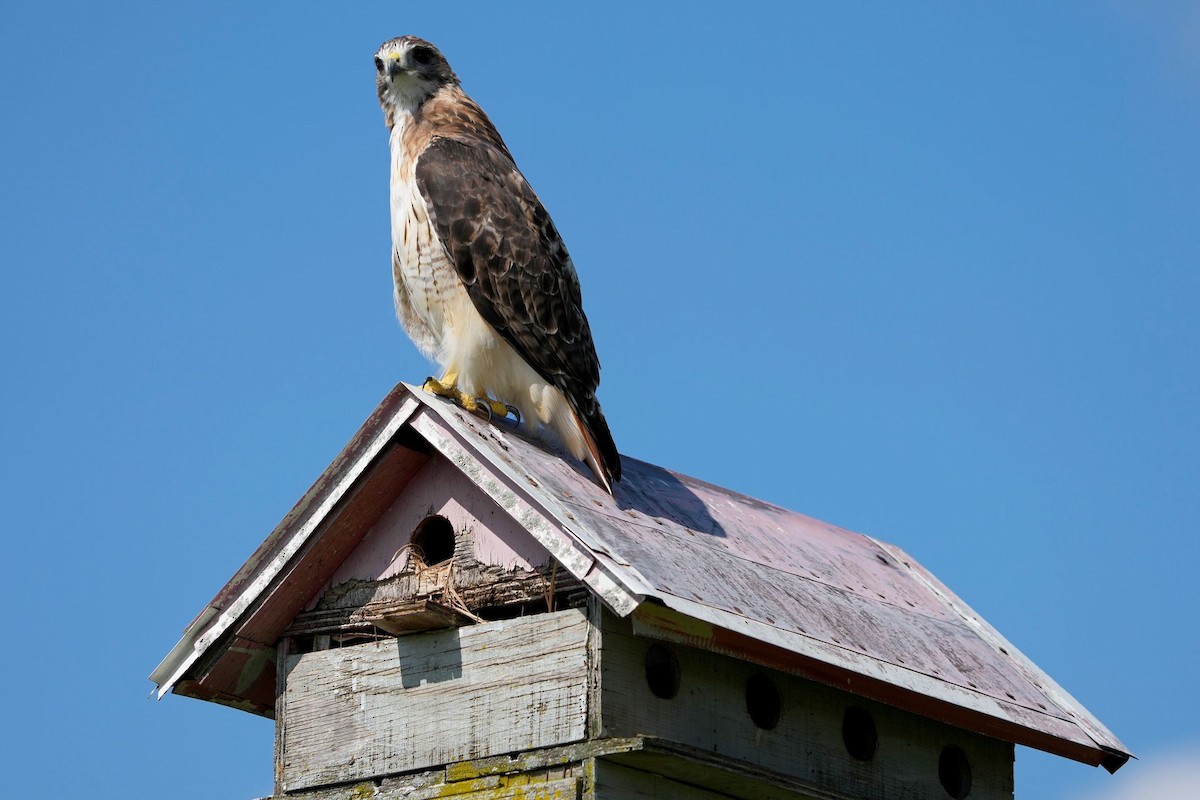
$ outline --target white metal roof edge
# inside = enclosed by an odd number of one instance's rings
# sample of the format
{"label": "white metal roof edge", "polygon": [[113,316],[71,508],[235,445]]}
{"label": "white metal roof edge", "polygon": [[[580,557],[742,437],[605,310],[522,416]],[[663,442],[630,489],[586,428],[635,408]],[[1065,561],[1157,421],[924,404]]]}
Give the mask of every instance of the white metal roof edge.
{"label": "white metal roof edge", "polygon": [[[785,630],[695,601],[660,592],[657,597],[667,607],[681,614],[853,673],[867,678],[879,680],[891,685],[1026,729],[1033,730],[1028,724],[1008,713],[1004,703],[985,694],[897,665],[868,656],[794,632]],[[1078,726],[1081,735],[1093,738],[1086,728]]]}
{"label": "white metal roof edge", "polygon": [[[466,413],[449,403],[423,402],[427,414],[415,414],[412,426],[472,482],[533,536],[566,569],[587,585],[619,615],[628,616],[651,590],[650,584],[641,574],[612,554],[556,499],[531,482],[488,443],[482,447],[455,416]],[[500,431],[493,429],[489,435],[502,436]],[[422,390],[405,384],[414,393]]]}
{"label": "white metal roof edge", "polygon": [[[319,505],[308,510],[307,516],[266,566],[259,569],[256,575],[224,611],[211,605],[206,606],[197,619],[185,629],[180,640],[148,677],[158,686],[157,695],[159,699],[169,692],[201,655],[237,621],[281,572],[293,555],[298,552],[336,504],[342,499],[369,464],[389,442],[420,405],[417,399],[410,397],[405,399],[389,420],[376,430],[369,443],[352,463],[345,465],[337,475],[337,480]],[[270,536],[280,535],[294,522],[288,514]],[[319,482],[309,488],[304,499],[312,499]]]}
{"label": "white metal roof edge", "polygon": [[157,685],[156,693],[160,699],[174,682],[173,678],[180,666],[193,651],[194,643],[206,625],[219,613],[219,609],[207,604],[200,614],[185,629],[180,639],[152,672],[148,678]]}
{"label": "white metal roof edge", "polygon": [[[471,451],[476,458],[482,458],[494,467],[496,471],[512,481],[549,510],[567,529],[572,529],[571,516],[567,516],[565,507],[555,498],[530,481],[528,476],[514,468],[512,460],[501,457],[494,449],[492,445],[507,449],[507,431],[499,425],[493,424],[487,428],[487,434],[492,440],[486,449],[472,446]],[[465,444],[481,438],[473,429],[467,428],[464,422],[468,413],[452,403],[429,395],[419,387],[403,384],[424,406],[450,428]],[[612,555],[607,545],[585,530],[575,530],[575,537],[592,552]]]}
{"label": "white metal roof edge", "polygon": [[658,597],[667,607],[685,615],[781,648],[788,651],[870,678],[990,715],[1008,719],[998,712],[1000,704],[987,696],[908,668],[888,662],[796,632],[783,629],[696,601],[661,592]]}
{"label": "white metal roof edge", "polygon": [[1129,754],[1128,748],[1084,706],[966,603],[901,549],[885,542],[869,537],[881,548],[908,569],[910,573],[948,606],[982,639],[1011,661],[1025,678],[1070,717],[1072,721],[1100,747],[1114,750],[1123,754]]}

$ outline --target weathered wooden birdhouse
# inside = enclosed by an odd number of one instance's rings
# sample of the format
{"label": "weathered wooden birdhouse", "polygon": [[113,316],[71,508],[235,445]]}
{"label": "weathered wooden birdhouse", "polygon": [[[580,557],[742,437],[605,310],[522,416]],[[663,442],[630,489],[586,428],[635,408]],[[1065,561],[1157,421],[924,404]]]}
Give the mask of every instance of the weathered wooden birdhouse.
{"label": "weathered wooden birdhouse", "polygon": [[911,557],[891,545],[629,458],[614,499],[574,466],[514,433],[402,384],[389,395],[328,469],[193,623],[152,676],[161,694],[172,691],[276,719],[276,797],[315,800],[454,798],[1012,798],[1014,743],[1115,770],[1130,757],[1126,749],[1103,725]]}

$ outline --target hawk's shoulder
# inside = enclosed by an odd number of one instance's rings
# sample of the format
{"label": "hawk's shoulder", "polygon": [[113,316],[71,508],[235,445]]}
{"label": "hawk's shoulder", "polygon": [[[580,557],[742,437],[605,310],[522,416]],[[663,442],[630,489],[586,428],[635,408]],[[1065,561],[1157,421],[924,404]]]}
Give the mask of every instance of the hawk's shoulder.
{"label": "hawk's shoulder", "polygon": [[496,149],[512,163],[512,157],[500,134],[481,107],[457,87],[445,88],[434,95],[420,107],[418,127],[422,129],[429,142],[447,139],[481,147],[482,150]]}

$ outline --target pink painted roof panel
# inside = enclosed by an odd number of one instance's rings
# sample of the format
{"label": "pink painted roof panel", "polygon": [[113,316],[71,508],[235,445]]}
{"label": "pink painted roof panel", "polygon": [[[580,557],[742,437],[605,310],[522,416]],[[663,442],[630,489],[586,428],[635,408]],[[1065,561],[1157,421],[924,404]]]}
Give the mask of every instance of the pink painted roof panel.
{"label": "pink painted roof panel", "polygon": [[[1098,720],[926,570],[895,546],[630,457],[622,457],[623,477],[611,497],[595,484],[586,468],[520,435],[509,422],[484,420],[408,385],[395,387],[300,502],[192,625],[151,676],[164,693],[194,673],[193,666],[228,639],[267,598],[290,591],[280,583],[323,529],[322,520],[383,462],[389,444],[399,437],[418,435],[620,615],[632,614],[651,599],[677,613],[730,633],[721,642],[761,643],[815,675],[863,678],[857,685],[879,687],[879,698],[921,698],[931,716],[978,723],[976,730],[1114,769],[1129,757],[1128,751]],[[429,456],[401,448],[419,461]],[[273,631],[261,631],[262,642],[270,642]]]}
{"label": "pink painted roof panel", "polygon": [[611,559],[632,590],[732,630],[751,630],[764,641],[952,703],[1088,747],[1125,758],[1129,752],[1105,727],[940,582],[897,547],[795,512],[623,455],[623,477],[612,498],[594,483],[584,467],[519,435],[506,422],[491,424],[437,399],[422,397],[423,401],[462,436],[524,478],[524,488],[562,521],[564,529]]}

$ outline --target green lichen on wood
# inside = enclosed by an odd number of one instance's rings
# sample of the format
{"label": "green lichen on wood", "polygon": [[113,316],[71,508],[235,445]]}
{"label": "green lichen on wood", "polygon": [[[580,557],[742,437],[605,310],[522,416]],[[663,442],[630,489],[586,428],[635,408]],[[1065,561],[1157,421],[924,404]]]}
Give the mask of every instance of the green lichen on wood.
{"label": "green lichen on wood", "polygon": [[506,755],[459,762],[446,766],[446,781],[466,780],[486,775],[504,775],[534,771],[552,766],[580,762],[596,757],[640,748],[641,743],[638,738],[626,739],[610,739],[582,742],[570,745],[532,751],[513,756]]}
{"label": "green lichen on wood", "polygon": [[431,800],[435,797],[455,797],[461,800],[576,800],[579,796],[579,778],[570,778],[554,781],[536,780],[527,775],[516,775],[508,778],[499,779],[499,785],[492,788],[466,793],[458,792],[456,784],[445,784],[441,793],[422,796],[422,800],[427,797]]}

